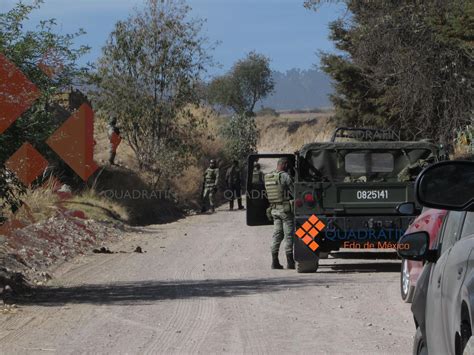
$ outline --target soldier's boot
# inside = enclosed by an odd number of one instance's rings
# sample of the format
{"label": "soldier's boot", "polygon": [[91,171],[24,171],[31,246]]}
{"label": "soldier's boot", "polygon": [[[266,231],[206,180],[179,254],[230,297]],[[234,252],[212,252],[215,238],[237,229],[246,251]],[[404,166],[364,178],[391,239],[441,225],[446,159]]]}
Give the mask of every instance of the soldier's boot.
{"label": "soldier's boot", "polygon": [[232,211],[234,206],[234,202],[235,201],[231,200],[229,202],[229,210],[231,210]]}
{"label": "soldier's boot", "polygon": [[287,260],[287,269],[295,269],[295,262],[293,257],[293,253],[288,253],[286,254]]}
{"label": "soldier's boot", "polygon": [[211,209],[211,213],[215,213],[215,210],[214,206],[211,206],[210,211]]}
{"label": "soldier's boot", "polygon": [[278,257],[278,253],[273,253],[272,256],[272,263],[271,268],[274,269],[283,269],[283,267],[280,263]]}
{"label": "soldier's boot", "polygon": [[238,208],[239,210],[243,210],[244,208],[244,206],[242,204],[242,198],[238,198]]}

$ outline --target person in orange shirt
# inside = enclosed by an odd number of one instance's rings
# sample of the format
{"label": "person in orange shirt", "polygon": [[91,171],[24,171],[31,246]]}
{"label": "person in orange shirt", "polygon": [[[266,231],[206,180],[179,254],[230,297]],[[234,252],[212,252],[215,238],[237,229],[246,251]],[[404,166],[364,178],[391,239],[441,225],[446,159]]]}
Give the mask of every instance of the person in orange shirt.
{"label": "person in orange shirt", "polygon": [[117,126],[117,119],[116,117],[112,117],[112,118],[109,122],[107,134],[108,134],[109,144],[109,162],[111,165],[115,165],[115,160],[117,149],[122,139],[120,135],[120,131],[118,127]]}

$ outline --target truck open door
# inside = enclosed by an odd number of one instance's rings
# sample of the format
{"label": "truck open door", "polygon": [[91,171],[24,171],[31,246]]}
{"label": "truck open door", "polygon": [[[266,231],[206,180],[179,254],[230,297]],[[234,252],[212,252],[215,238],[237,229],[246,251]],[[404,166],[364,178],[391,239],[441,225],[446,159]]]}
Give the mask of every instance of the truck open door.
{"label": "truck open door", "polygon": [[294,174],[295,170],[295,154],[253,154],[248,156],[247,170],[246,193],[246,219],[248,227],[249,226],[269,225],[273,223],[267,218],[266,211],[269,205],[266,195],[265,187],[262,179],[255,178],[254,171],[255,166],[257,163],[261,165],[262,174],[268,173],[275,170],[277,166],[277,162],[279,158],[287,158],[290,163],[290,174]]}

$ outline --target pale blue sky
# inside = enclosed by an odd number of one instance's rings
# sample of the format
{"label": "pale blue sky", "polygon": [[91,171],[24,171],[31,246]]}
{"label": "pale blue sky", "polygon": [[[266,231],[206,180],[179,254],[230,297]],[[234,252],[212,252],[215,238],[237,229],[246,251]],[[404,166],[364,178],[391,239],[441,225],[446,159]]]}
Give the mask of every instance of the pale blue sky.
{"label": "pale blue sky", "polygon": [[[308,69],[319,60],[316,55],[317,50],[333,51],[334,47],[328,38],[328,23],[340,16],[344,15],[344,9],[341,5],[329,4],[325,5],[316,13],[303,8],[303,0],[187,0],[188,4],[192,7],[192,15],[207,19],[205,31],[210,40],[220,42],[214,53],[214,58],[223,67],[213,69],[211,73],[219,73],[229,68],[237,60],[253,49],[270,57],[273,69],[283,71],[292,68]],[[46,18],[56,17],[61,32],[69,33],[83,27],[88,33],[80,41],[93,47],[91,51],[82,61],[94,61],[101,54],[101,48],[117,20],[126,18],[133,8],[142,4],[143,0],[46,0],[42,7],[33,14],[32,22]],[[0,12],[6,11],[14,5],[15,0],[0,0]]]}

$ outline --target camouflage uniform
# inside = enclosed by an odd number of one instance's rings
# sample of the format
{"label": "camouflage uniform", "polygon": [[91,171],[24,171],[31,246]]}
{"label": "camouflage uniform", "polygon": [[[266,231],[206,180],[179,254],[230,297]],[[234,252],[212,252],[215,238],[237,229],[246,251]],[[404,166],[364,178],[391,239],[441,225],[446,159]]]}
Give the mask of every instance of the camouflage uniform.
{"label": "camouflage uniform", "polygon": [[244,209],[242,204],[241,187],[241,172],[237,161],[234,161],[232,166],[227,170],[226,175],[226,182],[227,186],[226,197],[229,201],[229,206],[230,210],[233,210],[234,204],[234,199],[237,199],[238,203],[238,209]]}
{"label": "camouflage uniform", "polygon": [[434,155],[430,154],[426,159],[420,159],[418,160],[414,163],[407,166],[401,170],[397,177],[398,177],[398,181],[403,182],[405,182],[415,180],[417,175],[425,168],[436,161]]}
{"label": "camouflage uniform", "polygon": [[219,177],[219,169],[215,166],[213,161],[211,161],[210,167],[206,169],[204,175],[204,179],[202,195],[202,213],[207,209],[205,207],[208,200],[212,212],[216,211],[215,210],[214,203],[214,195],[217,190],[217,188]]}
{"label": "camouflage uniform", "polygon": [[282,268],[278,261],[278,254],[281,243],[285,239],[285,251],[288,262],[288,268],[294,268],[293,251],[294,217],[292,195],[293,197],[294,183],[293,179],[286,171],[277,171],[264,175],[264,181],[268,199],[270,203],[270,207],[266,214],[273,220],[274,227],[274,231],[272,240],[271,251],[273,259],[272,268],[278,269]]}
{"label": "camouflage uniform", "polygon": [[470,154],[474,153],[474,121],[472,124],[465,127],[466,128],[457,132],[457,136],[455,142],[457,149],[461,154],[464,153],[470,153]]}

